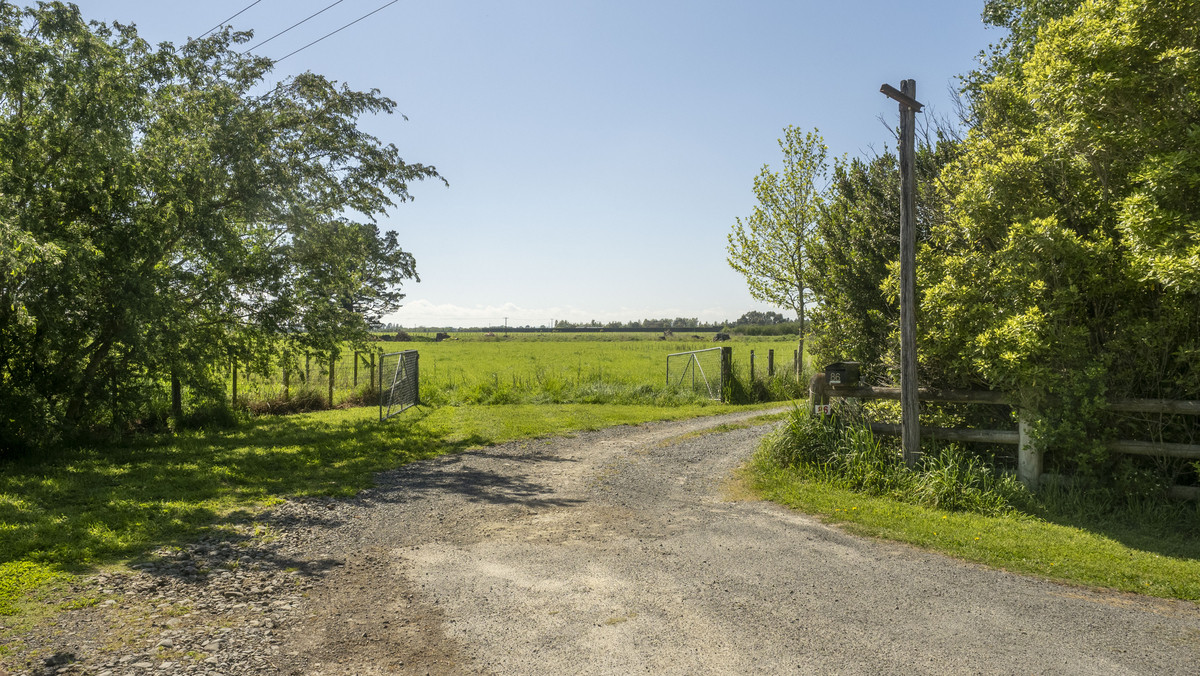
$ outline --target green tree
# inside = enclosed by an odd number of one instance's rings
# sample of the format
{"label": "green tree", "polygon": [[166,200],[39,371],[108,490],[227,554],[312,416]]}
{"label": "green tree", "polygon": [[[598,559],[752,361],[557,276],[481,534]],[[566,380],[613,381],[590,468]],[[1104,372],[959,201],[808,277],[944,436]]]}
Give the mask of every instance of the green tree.
{"label": "green tree", "polygon": [[231,357],[263,366],[279,346],[330,351],[343,341],[364,340],[369,324],[398,305],[398,283],[416,276],[413,260],[377,222],[392,206],[409,198],[409,182],[438,176],[435,168],[403,162],[396,148],[360,131],[356,122],[362,115],[393,112],[394,103],[375,92],[356,92],[308,72],[263,91],[272,62],[234,49],[250,35],[226,31],[176,47],[167,43],[152,48],[129,26],[86,23],[74,5],[50,2],[25,10],[0,3],[0,227],[5,253],[0,256],[0,412],[0,447],[43,442],[57,430],[82,430],[154,414],[169,379],[212,394],[223,386],[222,368]]}
{"label": "green tree", "polygon": [[1041,21],[1034,40],[1016,52],[1020,62],[981,85],[974,102],[977,125],[968,135],[961,160],[945,173],[954,198],[952,219],[935,230],[920,254],[919,283],[925,291],[922,330],[926,358],[937,362],[956,384],[982,383],[1013,392],[1025,408],[1041,416],[1036,431],[1061,464],[1089,469],[1112,466],[1099,441],[1118,430],[1120,422],[1105,416],[1101,408],[1109,397],[1194,398],[1200,386],[1200,204],[1195,197],[1200,175],[1200,7],[1189,1],[1093,0],[1060,17]]}
{"label": "green tree", "polygon": [[[985,0],[981,16],[983,22],[987,25],[1005,30],[1005,34],[978,55],[981,67],[963,76],[964,92],[971,103],[977,104],[983,86],[999,76],[1020,78],[1023,65],[1031,55],[1037,43],[1040,30],[1051,22],[1072,14],[1085,0]],[[980,112],[976,105],[975,112]]]}
{"label": "green tree", "polygon": [[[898,371],[899,320],[898,283],[900,175],[896,155],[886,150],[875,157],[836,161],[824,208],[809,248],[812,296],[814,301],[815,356],[824,363],[847,360],[863,363],[864,376],[884,383],[895,382],[894,373]],[[918,242],[925,242],[933,228],[946,220],[948,211],[947,194],[941,183],[941,171],[957,156],[960,142],[947,124],[922,126],[915,153],[916,187],[916,225]]]}
{"label": "green tree", "polygon": [[827,169],[827,148],[817,129],[806,133],[793,126],[788,126],[778,141],[783,157],[781,171],[775,172],[766,164],[754,180],[753,189],[758,202],[747,219],[738,218],[728,237],[727,263],[745,277],[753,298],[796,311],[799,321],[799,354],[804,354],[806,292],[809,286],[809,249],[815,226],[823,204],[821,180],[825,177]]}
{"label": "green tree", "polygon": [[738,326],[756,326],[780,324],[788,321],[783,315],[772,311],[762,312],[753,310],[745,313],[734,323]]}

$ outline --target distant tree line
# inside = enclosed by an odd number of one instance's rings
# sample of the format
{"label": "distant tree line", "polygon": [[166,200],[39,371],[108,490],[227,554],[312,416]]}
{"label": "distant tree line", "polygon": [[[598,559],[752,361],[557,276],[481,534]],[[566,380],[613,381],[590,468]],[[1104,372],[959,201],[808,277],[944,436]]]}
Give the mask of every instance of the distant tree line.
{"label": "distant tree line", "polygon": [[[660,330],[693,329],[711,331],[762,327],[755,335],[784,335],[798,332],[798,323],[775,311],[748,311],[735,321],[704,322],[695,317],[689,318],[685,317],[603,322],[592,320],[585,322],[574,322],[567,320],[555,320],[553,329],[566,332],[574,329],[619,331],[621,330],[640,331],[649,329]],[[407,326],[390,322],[378,326],[377,330],[391,332],[402,330],[424,332],[459,330],[463,329],[450,326]],[[469,330],[500,332],[507,330],[529,331],[547,327],[497,325],[484,327],[474,327]]]}

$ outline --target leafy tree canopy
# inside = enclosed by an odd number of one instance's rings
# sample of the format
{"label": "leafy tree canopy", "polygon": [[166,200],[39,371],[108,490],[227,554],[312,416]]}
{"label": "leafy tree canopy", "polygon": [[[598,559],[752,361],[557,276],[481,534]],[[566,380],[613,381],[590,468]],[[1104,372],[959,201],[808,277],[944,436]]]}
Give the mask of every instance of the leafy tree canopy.
{"label": "leafy tree canopy", "polygon": [[[922,348],[947,377],[959,383],[982,382],[1020,394],[1023,404],[1046,418],[1041,428],[1045,441],[1098,455],[1096,441],[1108,433],[1098,411],[1106,398],[1116,396],[1195,398],[1200,382],[1200,192],[1200,5],[1187,1],[1092,0],[1061,16],[1039,23],[1036,37],[1016,70],[1000,73],[981,87],[975,102],[978,124],[969,134],[961,160],[945,175],[953,200],[950,220],[935,230],[921,256],[919,283],[925,287]],[[1014,3],[1028,9],[1040,3]]]}
{"label": "leafy tree canopy", "polygon": [[[746,278],[752,298],[796,311],[802,328],[805,320],[806,292],[809,286],[809,246],[823,203],[823,181],[827,171],[827,148],[817,130],[805,133],[793,126],[788,126],[778,143],[782,154],[782,168],[777,173],[765,165],[754,180],[753,188],[757,203],[747,219],[738,218],[728,237],[727,263]],[[798,350],[804,351],[803,331]]]}
{"label": "leafy tree canopy", "polygon": [[[899,320],[898,287],[900,175],[897,155],[887,150],[873,157],[837,160],[814,237],[809,247],[811,282],[815,302],[814,323],[819,329],[814,353],[820,363],[848,360],[864,363],[864,377],[884,383],[895,382],[894,373],[898,371]],[[947,198],[940,182],[941,170],[959,154],[960,142],[946,125],[934,128],[922,128],[915,150],[916,193],[915,197],[917,241],[926,242],[931,231],[946,219]]]}
{"label": "leafy tree canopy", "polygon": [[789,321],[785,316],[779,313],[772,311],[761,312],[752,310],[745,313],[735,322],[735,326],[758,325],[772,325],[784,323]]}
{"label": "leafy tree canopy", "polygon": [[283,345],[323,351],[365,337],[369,324],[399,305],[401,281],[417,278],[413,258],[377,222],[391,207],[410,198],[410,182],[439,176],[433,167],[403,161],[397,148],[359,130],[360,116],[393,112],[395,104],[375,91],[356,92],[310,72],[288,79],[268,91],[263,82],[273,63],[237,51],[250,35],[227,30],[185,44],[149,46],[130,25],[86,23],[75,5],[54,2],[25,10],[0,3],[0,294],[0,447],[27,444],[52,436],[52,431],[118,424],[150,414],[169,373],[200,392],[223,386],[219,367],[233,357],[262,364]]}

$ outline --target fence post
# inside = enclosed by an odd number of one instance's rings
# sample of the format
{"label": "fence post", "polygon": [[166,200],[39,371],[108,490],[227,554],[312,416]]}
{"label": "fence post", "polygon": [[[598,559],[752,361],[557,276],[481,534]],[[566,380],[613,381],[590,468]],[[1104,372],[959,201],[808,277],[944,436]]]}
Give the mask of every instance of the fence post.
{"label": "fence post", "polygon": [[826,384],[824,372],[817,372],[812,376],[809,386],[809,411],[812,416],[823,416],[828,414],[827,408],[829,401],[826,391]]}
{"label": "fence post", "polygon": [[731,393],[732,379],[732,347],[724,345],[721,349],[721,402],[727,401]]}
{"label": "fence post", "polygon": [[775,373],[774,358],[774,349],[769,349],[768,354],[768,377],[774,377]]}
{"label": "fence post", "polygon": [[283,378],[284,396],[284,400],[287,401],[290,399],[290,371],[285,364],[283,368]]}
{"label": "fence post", "polygon": [[334,349],[331,353],[329,366],[328,387],[328,408],[333,409],[333,396],[335,380],[335,369],[338,357],[338,350]]}
{"label": "fence post", "polygon": [[750,380],[752,384],[755,379],[755,351],[750,349]]}
{"label": "fence post", "polygon": [[1036,490],[1038,486],[1043,467],[1043,458],[1041,450],[1036,446],[1031,436],[1027,412],[1023,408],[1019,413],[1018,479],[1031,490]]}
{"label": "fence post", "polygon": [[353,365],[354,363],[353,372],[353,386],[356,390],[358,380],[359,352],[355,350],[354,354]]}
{"label": "fence post", "polygon": [[798,381],[801,376],[802,372],[798,350],[793,350],[793,372],[797,378]]}
{"label": "fence post", "polygon": [[310,382],[310,355],[307,351],[305,354],[305,366],[304,381],[307,387]]}

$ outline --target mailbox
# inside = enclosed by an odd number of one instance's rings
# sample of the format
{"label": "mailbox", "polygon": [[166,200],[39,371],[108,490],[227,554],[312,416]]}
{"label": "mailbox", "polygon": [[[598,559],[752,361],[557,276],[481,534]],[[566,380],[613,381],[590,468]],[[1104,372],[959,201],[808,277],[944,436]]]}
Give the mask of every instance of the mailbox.
{"label": "mailbox", "polygon": [[860,373],[860,362],[836,362],[825,367],[826,384],[833,387],[845,386],[847,387],[859,385]]}

